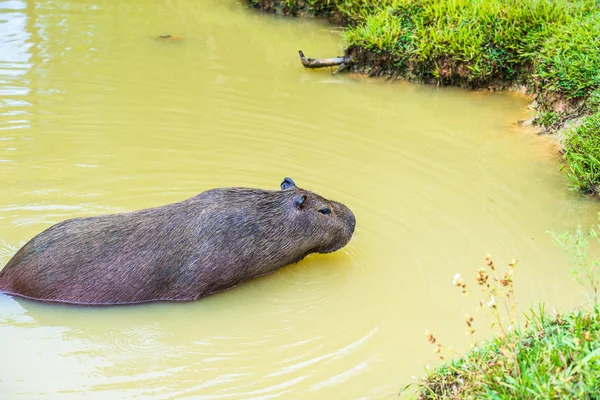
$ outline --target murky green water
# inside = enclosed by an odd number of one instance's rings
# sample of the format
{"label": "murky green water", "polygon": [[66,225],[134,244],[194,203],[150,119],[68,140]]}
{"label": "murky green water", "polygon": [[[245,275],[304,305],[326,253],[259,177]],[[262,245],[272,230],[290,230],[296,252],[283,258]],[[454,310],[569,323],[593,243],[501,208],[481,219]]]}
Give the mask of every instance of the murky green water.
{"label": "murky green water", "polygon": [[[465,300],[451,282],[456,271],[471,277],[487,252],[493,254],[500,265],[518,257],[517,295],[524,309],[538,301],[566,309],[584,301],[584,293],[572,282],[566,261],[546,231],[560,231],[595,219],[596,205],[569,192],[546,142],[513,124],[526,115],[527,100],[517,95],[477,93],[331,75],[329,71],[304,71],[296,55],[299,48],[312,58],[339,54],[342,43],[337,32],[315,22],[278,19],[251,12],[235,1],[203,0],[113,2],[0,0],[0,266],[34,234],[65,218],[133,210],[178,201],[210,188],[235,185],[276,189],[284,176],[291,176],[297,184],[349,205],[359,220],[354,238],[345,249],[332,255],[316,256],[235,289],[192,303],[93,308],[47,305],[0,295],[0,398],[107,399],[389,398],[435,360],[422,332],[429,328],[448,344],[467,346],[462,314],[474,311],[475,298]],[[185,40],[163,43],[154,37],[168,33],[182,35]]]}

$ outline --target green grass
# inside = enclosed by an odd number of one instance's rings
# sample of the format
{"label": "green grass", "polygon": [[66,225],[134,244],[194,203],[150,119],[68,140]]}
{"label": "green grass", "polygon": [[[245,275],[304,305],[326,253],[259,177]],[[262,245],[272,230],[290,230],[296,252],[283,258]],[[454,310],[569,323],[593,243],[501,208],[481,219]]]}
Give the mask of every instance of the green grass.
{"label": "green grass", "polygon": [[[544,89],[560,91],[572,98],[580,97],[588,90],[600,84],[594,72],[596,57],[592,54],[598,55],[598,30],[600,26],[595,9],[597,1],[583,0],[569,2],[562,0],[534,0],[523,2],[500,0],[397,0],[383,2],[346,31],[345,37],[349,47],[356,46],[378,52],[385,52],[406,62],[418,65],[425,78],[433,77],[444,83],[466,83],[476,87],[495,79],[537,78]],[[580,57],[582,51],[586,51],[586,57]],[[520,74],[527,70],[527,77]]]}
{"label": "green grass", "polygon": [[596,195],[600,192],[600,111],[588,118],[578,127],[572,130],[567,136],[565,143],[565,159],[568,165],[568,175],[572,183],[573,188]]}
{"label": "green grass", "polygon": [[590,311],[579,310],[565,315],[549,316],[541,310],[537,313],[532,312],[529,316],[529,327],[494,339],[486,343],[462,357],[437,369],[418,383],[419,399],[487,398],[492,399],[532,398],[549,399],[596,399],[600,397],[600,316],[597,309]]}
{"label": "green grass", "polygon": [[600,29],[600,12],[581,19],[575,19],[554,29],[553,35],[547,38],[539,52],[535,57],[535,70],[534,74],[543,90],[564,94],[568,99],[585,98],[600,86]]}

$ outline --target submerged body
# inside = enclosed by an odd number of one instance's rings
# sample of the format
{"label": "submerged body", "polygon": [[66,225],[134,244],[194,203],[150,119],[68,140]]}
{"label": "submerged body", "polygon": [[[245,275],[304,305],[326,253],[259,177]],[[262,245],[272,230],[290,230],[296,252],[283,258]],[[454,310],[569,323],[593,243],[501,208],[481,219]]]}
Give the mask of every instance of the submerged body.
{"label": "submerged body", "polygon": [[327,200],[309,191],[296,187],[291,179],[285,178],[281,191],[240,188],[213,189],[181,202],[134,212],[66,220],[50,227],[32,239],[20,249],[0,272],[0,291],[40,300],[82,304],[121,304],[165,300],[193,300],[231,288],[253,278],[271,273],[284,266],[298,261],[313,252],[328,253],[343,247],[351,238],[356,223],[352,212],[342,204]]}

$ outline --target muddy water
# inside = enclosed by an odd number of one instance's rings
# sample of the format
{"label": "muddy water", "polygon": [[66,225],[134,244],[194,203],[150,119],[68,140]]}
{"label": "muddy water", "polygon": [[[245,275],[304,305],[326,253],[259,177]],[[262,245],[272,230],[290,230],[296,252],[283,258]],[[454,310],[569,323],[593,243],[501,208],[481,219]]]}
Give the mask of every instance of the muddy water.
{"label": "muddy water", "polygon": [[[435,360],[422,332],[428,328],[449,344],[466,347],[462,313],[474,311],[474,298],[465,300],[451,282],[456,271],[470,277],[488,252],[502,264],[518,257],[517,294],[524,309],[538,301],[565,309],[583,302],[584,294],[571,280],[566,261],[547,233],[594,221],[595,205],[567,191],[550,144],[513,124],[526,116],[527,99],[517,95],[477,93],[331,75],[329,71],[308,71],[301,68],[295,51],[301,49],[311,56],[336,56],[342,45],[338,33],[319,23],[277,19],[251,12],[234,1],[2,1],[0,8],[0,266],[34,234],[65,218],[126,211],[178,201],[213,187],[237,185],[277,189],[282,177],[291,176],[297,184],[348,204],[359,220],[354,240],[344,249],[332,255],[312,256],[302,262],[233,290],[192,303],[93,308],[48,305],[0,295],[0,399],[48,399],[110,399],[388,398]],[[161,34],[183,35],[182,41],[163,42],[154,39]]]}

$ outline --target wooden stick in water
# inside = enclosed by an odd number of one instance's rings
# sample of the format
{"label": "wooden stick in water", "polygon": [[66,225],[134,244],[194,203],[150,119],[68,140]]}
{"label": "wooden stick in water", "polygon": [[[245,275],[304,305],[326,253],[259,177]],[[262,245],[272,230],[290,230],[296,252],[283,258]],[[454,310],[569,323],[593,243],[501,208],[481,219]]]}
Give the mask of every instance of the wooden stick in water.
{"label": "wooden stick in water", "polygon": [[299,53],[302,65],[306,68],[319,68],[337,66],[341,66],[346,63],[346,64],[350,61],[349,58],[342,56],[331,58],[323,58],[319,59],[311,58],[306,58],[303,52],[299,49]]}

